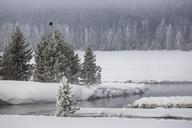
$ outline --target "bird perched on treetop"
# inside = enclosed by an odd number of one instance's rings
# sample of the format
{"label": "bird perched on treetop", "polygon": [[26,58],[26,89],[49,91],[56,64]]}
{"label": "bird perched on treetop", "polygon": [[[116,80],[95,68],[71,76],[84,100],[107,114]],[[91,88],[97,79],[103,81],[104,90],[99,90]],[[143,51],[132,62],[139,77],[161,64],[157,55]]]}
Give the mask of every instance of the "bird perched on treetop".
{"label": "bird perched on treetop", "polygon": [[49,22],[49,26],[52,26],[53,24],[53,22]]}

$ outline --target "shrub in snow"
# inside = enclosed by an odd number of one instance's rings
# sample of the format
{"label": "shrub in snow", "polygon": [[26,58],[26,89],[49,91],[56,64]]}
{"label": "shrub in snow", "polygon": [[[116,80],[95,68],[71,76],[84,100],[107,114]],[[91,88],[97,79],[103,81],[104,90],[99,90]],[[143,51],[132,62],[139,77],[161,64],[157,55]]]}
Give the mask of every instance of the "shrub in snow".
{"label": "shrub in snow", "polygon": [[58,91],[57,98],[57,109],[55,115],[59,117],[65,117],[69,116],[74,113],[79,109],[78,104],[78,103],[74,97],[75,96],[71,95],[69,84],[68,80],[64,77],[63,78],[63,86],[60,86]]}
{"label": "shrub in snow", "polygon": [[11,36],[11,39],[9,43],[6,47],[1,61],[1,72],[0,76],[1,76],[6,80],[27,80],[31,77],[32,71],[32,65],[28,63],[31,60],[32,56],[32,50],[30,49],[28,49],[29,44],[27,42],[26,44],[25,38],[21,30],[17,25],[15,31]]}
{"label": "shrub in snow", "polygon": [[84,83],[89,84],[91,84],[100,83],[101,79],[101,69],[102,71],[101,67],[96,65],[96,57],[91,48],[89,46],[86,50],[84,57],[84,61],[82,65],[81,78],[82,78]]}

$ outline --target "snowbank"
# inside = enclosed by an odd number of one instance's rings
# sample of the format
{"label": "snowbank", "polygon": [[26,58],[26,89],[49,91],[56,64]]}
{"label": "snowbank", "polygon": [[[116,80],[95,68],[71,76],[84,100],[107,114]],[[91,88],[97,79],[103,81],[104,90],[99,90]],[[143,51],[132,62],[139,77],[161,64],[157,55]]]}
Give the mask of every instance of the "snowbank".
{"label": "snowbank", "polygon": [[[4,80],[0,81],[0,103],[17,104],[39,103],[56,102],[56,95],[58,88],[61,84],[55,83],[43,83],[35,82],[15,81],[2,81]],[[72,89],[72,94],[80,100],[90,100],[98,98],[111,97],[126,95],[134,94],[138,94],[142,93],[147,89],[145,85],[141,84],[136,84],[116,83],[104,83],[100,85],[91,86],[91,87],[76,85],[71,85]]]}
{"label": "snowbank", "polygon": [[14,127],[23,128],[55,128],[53,127],[61,128],[65,127],[70,128],[116,128],[126,128],[130,127],[135,128],[191,128],[192,124],[192,121],[180,120],[164,120],[144,119],[136,119],[116,118],[62,118],[47,116],[22,116],[16,115],[18,116],[0,116],[0,123],[2,128],[16,128]]}
{"label": "snowbank", "polygon": [[[146,82],[151,80],[160,81],[192,81],[192,64],[191,66],[192,60],[192,52],[178,51],[95,51],[96,54],[97,64],[101,66],[102,68],[102,81],[126,81],[130,80],[137,81],[146,81]],[[78,52],[79,55],[82,60],[84,52]]]}
{"label": "snowbank", "polygon": [[80,108],[80,110],[75,113],[74,116],[79,117],[116,117],[139,118],[165,118],[182,119],[192,119],[192,109],[186,108],[172,108],[168,109],[162,108],[150,109],[132,108]]}
{"label": "snowbank", "polygon": [[190,96],[184,96],[182,97],[178,96],[176,97],[147,97],[136,100],[132,105],[128,105],[128,107],[139,108],[155,108],[159,107],[170,108],[192,108],[192,97]]}
{"label": "snowbank", "polygon": [[118,83],[114,83],[110,82],[112,83],[103,83],[100,85],[99,86],[97,85],[89,87],[84,86],[80,86],[74,85],[72,89],[72,93],[77,97],[80,97],[81,100],[89,100],[101,98],[108,97],[113,97],[129,95],[134,94],[140,94],[144,93],[147,89],[147,87],[145,85],[141,84],[136,84]]}

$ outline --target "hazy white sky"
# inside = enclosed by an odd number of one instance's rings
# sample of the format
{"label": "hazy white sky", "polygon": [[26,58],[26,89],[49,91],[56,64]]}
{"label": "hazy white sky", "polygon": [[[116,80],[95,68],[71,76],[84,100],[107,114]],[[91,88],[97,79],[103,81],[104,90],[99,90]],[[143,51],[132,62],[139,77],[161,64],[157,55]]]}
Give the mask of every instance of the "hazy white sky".
{"label": "hazy white sky", "polygon": [[173,4],[180,4],[186,2],[191,2],[192,4],[192,0],[0,0],[0,4],[4,6],[24,6],[41,7],[61,7],[65,6],[76,7],[99,6],[97,7],[108,6],[115,6],[132,5],[150,5],[150,6],[158,3],[159,4],[168,4],[166,3]]}

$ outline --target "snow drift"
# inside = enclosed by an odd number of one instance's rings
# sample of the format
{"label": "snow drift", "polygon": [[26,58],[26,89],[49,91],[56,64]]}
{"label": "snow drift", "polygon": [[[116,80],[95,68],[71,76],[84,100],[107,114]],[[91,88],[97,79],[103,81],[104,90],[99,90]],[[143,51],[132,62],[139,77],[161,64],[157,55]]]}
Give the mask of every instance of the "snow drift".
{"label": "snow drift", "polygon": [[[35,103],[39,103],[56,102],[56,95],[58,88],[61,84],[57,83],[43,83],[35,82],[15,81],[0,81],[0,99],[1,103],[12,104],[22,104]],[[90,87],[78,85],[71,85],[72,89],[72,91],[71,89],[73,95],[80,100],[92,100],[97,98],[112,97],[125,95],[138,94],[143,93],[147,89],[145,85],[141,84],[137,84],[119,83],[103,83],[99,85],[90,86]]]}
{"label": "snow drift", "polygon": [[140,108],[155,108],[159,107],[168,108],[192,108],[192,97],[190,96],[186,96],[180,97],[182,96],[179,96],[175,97],[147,97],[136,100],[132,105],[128,105],[127,107]]}

